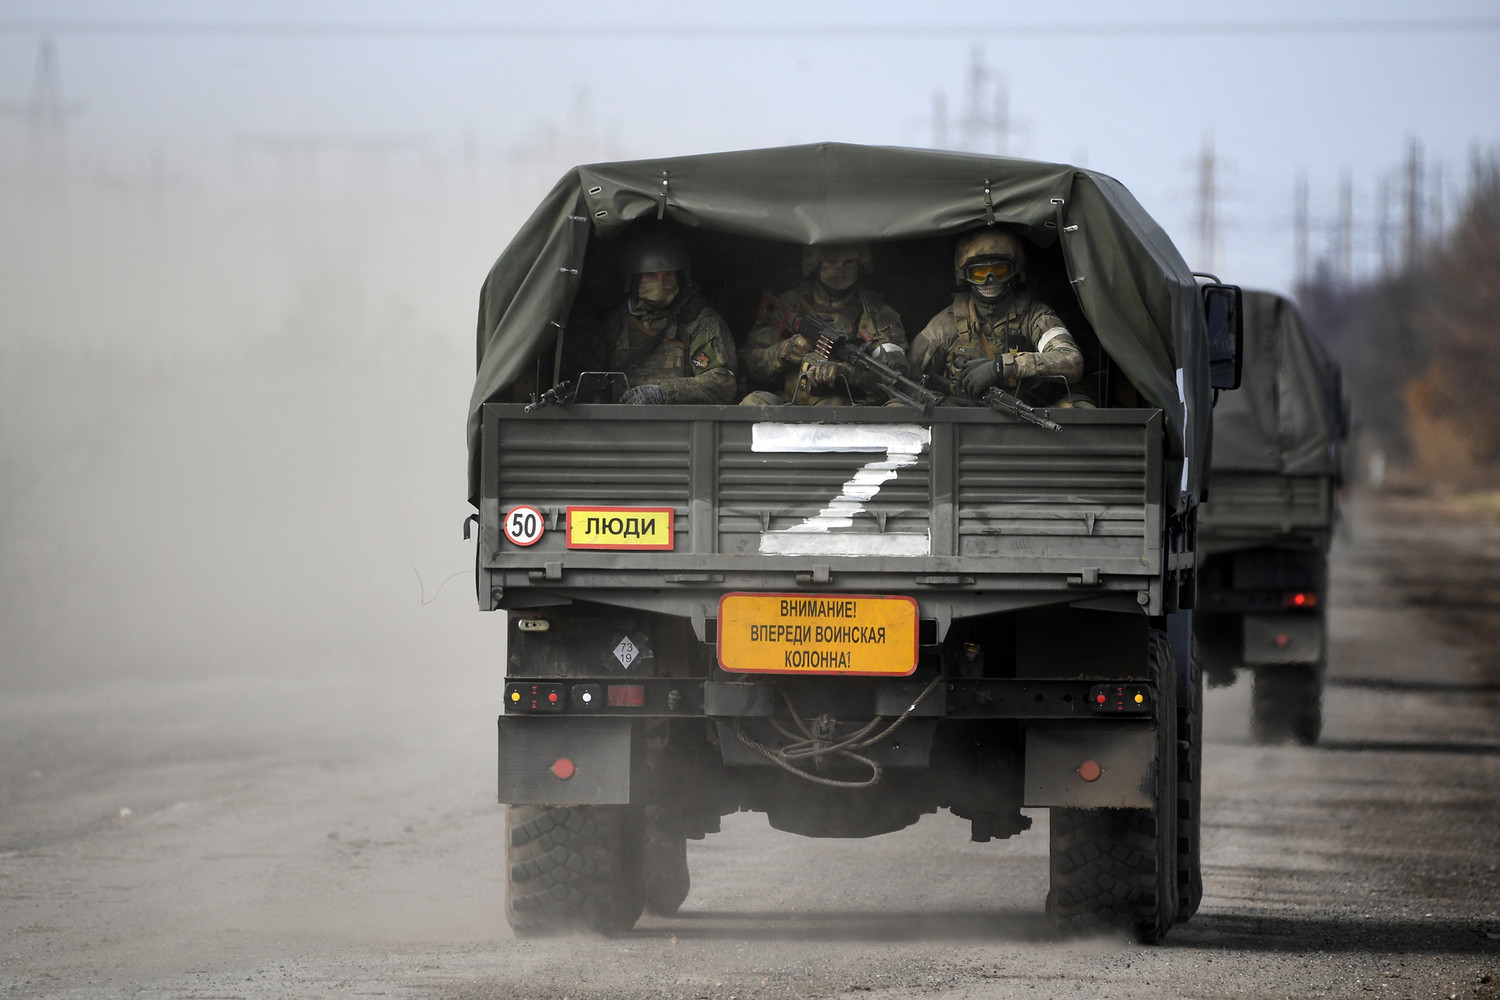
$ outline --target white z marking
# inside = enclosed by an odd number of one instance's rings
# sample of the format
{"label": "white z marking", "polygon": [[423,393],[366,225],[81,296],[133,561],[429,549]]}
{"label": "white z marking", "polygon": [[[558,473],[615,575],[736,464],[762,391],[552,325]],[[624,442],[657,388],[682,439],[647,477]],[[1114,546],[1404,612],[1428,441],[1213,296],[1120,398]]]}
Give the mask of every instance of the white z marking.
{"label": "white z marking", "polygon": [[878,493],[883,485],[897,478],[898,470],[914,465],[931,440],[930,428],[917,425],[834,425],[758,423],[752,427],[752,452],[766,453],[879,452],[883,457],[865,464],[843,486],[841,492],[815,515],[788,529],[763,533],[760,542],[760,553],[784,555],[879,555],[918,556],[930,554],[930,533],[841,533],[832,529],[853,527],[853,519]]}

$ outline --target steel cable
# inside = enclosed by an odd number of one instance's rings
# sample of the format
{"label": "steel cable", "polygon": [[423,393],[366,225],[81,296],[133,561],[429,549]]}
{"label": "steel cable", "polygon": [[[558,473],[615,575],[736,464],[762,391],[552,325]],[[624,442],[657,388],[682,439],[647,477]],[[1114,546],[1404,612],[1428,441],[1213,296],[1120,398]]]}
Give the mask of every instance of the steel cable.
{"label": "steel cable", "polygon": [[[789,696],[778,685],[778,690],[802,736],[790,731],[772,717],[771,725],[790,742],[783,748],[771,748],[753,739],[744,732],[742,722],[736,719],[734,726],[736,737],[749,749],[785,770],[808,781],[830,787],[857,788],[871,787],[880,781],[884,771],[878,762],[853,751],[867,748],[886,738],[904,723],[921,703],[942,681],[942,675],[935,676],[905,710],[880,732],[869,735],[885,717],[878,716],[853,733],[835,742],[827,743],[813,732],[799,714]],[[809,759],[816,761],[830,756],[859,764],[872,770],[870,777],[860,781],[829,778],[814,774],[797,766],[794,761]]]}

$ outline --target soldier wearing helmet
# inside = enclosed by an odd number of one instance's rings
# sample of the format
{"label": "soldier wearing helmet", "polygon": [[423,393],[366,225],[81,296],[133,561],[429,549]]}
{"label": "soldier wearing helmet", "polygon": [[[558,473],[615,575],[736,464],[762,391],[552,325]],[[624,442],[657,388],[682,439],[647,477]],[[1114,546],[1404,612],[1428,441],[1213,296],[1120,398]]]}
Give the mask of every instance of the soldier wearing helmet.
{"label": "soldier wearing helmet", "polygon": [[[955,249],[955,281],[964,289],[955,295],[953,304],[932,319],[913,344],[913,372],[945,377],[955,392],[974,399],[995,385],[1011,392],[1077,382],[1083,372],[1083,356],[1057,313],[1025,292],[1025,251],[1019,237],[1007,227],[1000,226],[971,231],[960,238]],[[1074,404],[1093,405],[1074,395]]]}
{"label": "soldier wearing helmet", "polygon": [[[872,271],[872,256],[867,244],[807,246],[802,249],[802,283],[776,297],[801,313],[829,322],[856,335],[870,351],[886,343],[898,348],[897,367],[903,365],[907,339],[899,315],[865,284]],[[880,402],[884,398],[850,365],[809,355],[813,345],[808,337],[790,330],[781,330],[764,318],[750,330],[741,356],[742,368],[752,383],[779,384],[780,394],[766,390],[752,392],[740,402],[744,404],[774,405],[788,402],[799,405],[833,405]]]}
{"label": "soldier wearing helmet", "polygon": [[730,328],[692,283],[688,254],[682,243],[667,230],[653,229],[637,237],[625,247],[624,259],[626,302],[604,318],[600,339],[607,352],[604,368],[624,372],[629,386],[620,402],[637,404],[732,403],[736,384],[734,372],[735,350]]}

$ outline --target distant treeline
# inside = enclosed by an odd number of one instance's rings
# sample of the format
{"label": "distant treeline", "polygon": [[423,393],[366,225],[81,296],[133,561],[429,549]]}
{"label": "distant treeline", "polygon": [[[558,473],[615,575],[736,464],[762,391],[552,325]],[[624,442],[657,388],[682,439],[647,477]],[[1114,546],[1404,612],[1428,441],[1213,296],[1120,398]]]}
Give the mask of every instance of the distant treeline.
{"label": "distant treeline", "polygon": [[1492,156],[1474,163],[1470,195],[1457,223],[1426,255],[1379,279],[1342,286],[1325,266],[1297,292],[1306,320],[1341,361],[1363,449],[1428,480],[1464,487],[1500,485],[1500,162]]}

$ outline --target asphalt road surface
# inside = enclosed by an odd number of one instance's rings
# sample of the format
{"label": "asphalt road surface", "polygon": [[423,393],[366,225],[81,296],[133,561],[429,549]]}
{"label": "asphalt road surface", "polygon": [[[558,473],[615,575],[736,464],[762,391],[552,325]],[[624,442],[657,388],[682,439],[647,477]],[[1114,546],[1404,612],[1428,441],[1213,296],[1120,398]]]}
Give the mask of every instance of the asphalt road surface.
{"label": "asphalt road surface", "polygon": [[174,672],[57,689],[33,688],[0,697],[0,995],[26,997],[768,998],[773,997],[1500,997],[1500,525],[1464,518],[1436,500],[1381,495],[1352,503],[1335,559],[1324,739],[1316,749],[1252,746],[1247,739],[1248,678],[1207,694],[1203,908],[1157,947],[1113,937],[1058,942],[1045,927],[1046,812],[1018,839],[973,845],[965,823],[943,813],[897,834],[861,841],[813,841],[773,832],[759,815],[726,817],[723,833],[689,845],[694,889],[677,918],[647,918],[621,938],[513,941],[503,920],[503,810],[492,799],[499,663],[427,664],[381,654],[377,638],[364,658],[257,665],[195,676]]}

